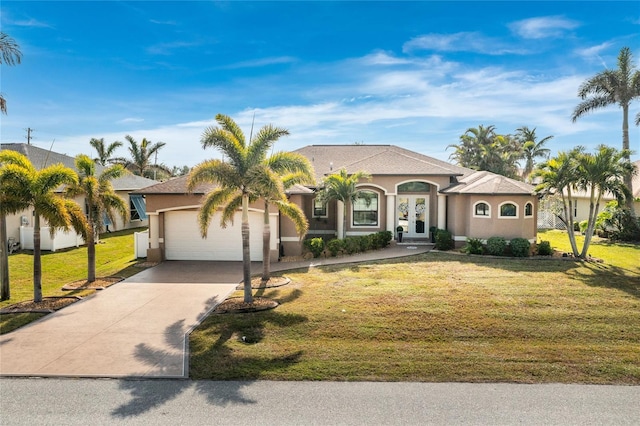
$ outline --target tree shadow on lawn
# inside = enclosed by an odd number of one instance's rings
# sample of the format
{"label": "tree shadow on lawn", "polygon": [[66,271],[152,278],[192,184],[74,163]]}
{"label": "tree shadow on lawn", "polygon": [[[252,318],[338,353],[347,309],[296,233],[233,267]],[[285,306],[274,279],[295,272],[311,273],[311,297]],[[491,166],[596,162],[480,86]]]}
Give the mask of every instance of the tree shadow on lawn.
{"label": "tree shadow on lawn", "polygon": [[[218,335],[217,340],[198,355],[192,356],[192,360],[202,360],[206,368],[218,371],[227,370],[222,380],[232,380],[233,375],[244,381],[227,381],[219,383],[208,381],[173,380],[169,382],[165,380],[124,380],[119,383],[120,389],[128,391],[131,395],[130,401],[112,410],[112,417],[125,418],[134,417],[161,406],[191,388],[205,396],[210,404],[218,406],[226,406],[232,404],[252,404],[257,401],[244,397],[241,390],[250,384],[250,380],[259,378],[261,372],[286,368],[296,363],[302,355],[302,351],[297,351],[286,355],[273,357],[248,357],[237,354],[229,345],[229,341],[235,337],[240,344],[256,344],[264,338],[264,327],[268,324],[285,327],[307,321],[305,316],[278,313],[277,309],[253,313],[233,314],[210,314],[216,301],[209,299],[205,304],[205,308],[198,316],[199,321],[205,320],[198,327],[200,333],[207,335]],[[165,334],[167,339],[166,343],[176,351],[156,349],[144,344],[137,345],[135,356],[158,369],[157,360],[162,359],[162,364],[171,366],[177,363],[184,363],[182,342],[168,338],[184,330],[184,320],[180,320],[167,327]],[[280,304],[292,301],[300,297],[302,293],[298,288],[277,300]],[[279,289],[267,292],[266,297],[276,298],[281,293]]]}

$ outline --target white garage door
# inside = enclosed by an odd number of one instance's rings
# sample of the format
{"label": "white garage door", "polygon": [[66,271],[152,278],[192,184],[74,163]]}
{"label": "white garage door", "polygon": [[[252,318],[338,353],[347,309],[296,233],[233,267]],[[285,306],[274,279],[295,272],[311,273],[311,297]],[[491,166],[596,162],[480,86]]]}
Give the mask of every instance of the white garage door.
{"label": "white garage door", "polygon": [[[241,212],[236,213],[233,224],[229,223],[225,229],[220,227],[220,216],[217,212],[211,220],[207,238],[203,239],[200,234],[196,211],[171,211],[164,214],[164,233],[165,255],[167,260],[219,260],[242,261]],[[263,214],[258,212],[249,212],[250,228],[250,239],[251,261],[262,261],[262,246]],[[271,232],[275,232],[273,226]]]}

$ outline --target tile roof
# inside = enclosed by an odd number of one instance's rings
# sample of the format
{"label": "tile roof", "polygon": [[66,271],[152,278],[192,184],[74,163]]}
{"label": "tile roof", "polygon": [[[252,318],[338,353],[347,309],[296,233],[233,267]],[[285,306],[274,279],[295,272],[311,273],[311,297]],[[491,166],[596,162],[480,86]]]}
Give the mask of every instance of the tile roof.
{"label": "tile roof", "polygon": [[[31,145],[22,143],[9,143],[5,144],[1,144],[0,148],[19,152],[28,158],[36,169],[41,169],[51,165],[60,163],[67,167],[71,168],[77,172],[75,165],[75,158],[67,155],[51,151]],[[126,191],[135,190],[158,183],[157,181],[132,174],[126,174],[112,181],[113,188],[118,191]],[[99,174],[106,168],[102,165],[96,164],[96,173]]]}
{"label": "tile roof", "polygon": [[535,192],[535,187],[527,183],[508,178],[504,176],[485,171],[476,171],[471,174],[459,179],[457,183],[448,188],[439,191],[445,194],[461,194],[504,195],[533,195]]}
{"label": "tile roof", "polygon": [[349,172],[362,170],[374,175],[438,175],[461,176],[468,175],[474,171],[461,167],[393,145],[310,145],[294,151],[307,157],[313,164],[316,174],[316,178],[319,182],[324,176],[344,168]]}

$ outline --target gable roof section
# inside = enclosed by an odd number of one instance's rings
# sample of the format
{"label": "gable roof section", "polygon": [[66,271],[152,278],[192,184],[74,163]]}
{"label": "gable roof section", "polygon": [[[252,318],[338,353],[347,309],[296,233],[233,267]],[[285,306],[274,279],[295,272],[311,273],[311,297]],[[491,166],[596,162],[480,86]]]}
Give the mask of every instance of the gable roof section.
{"label": "gable roof section", "polygon": [[439,191],[444,194],[466,194],[489,195],[533,195],[535,192],[535,187],[527,183],[508,178],[504,176],[485,171],[476,171],[471,174],[459,179],[457,183],[448,188]]}
{"label": "gable roof section", "polygon": [[162,195],[175,194],[184,195],[191,194],[202,195],[216,187],[214,184],[200,184],[190,193],[187,188],[188,180],[188,175],[178,177],[150,186],[141,189],[133,192],[134,194],[151,195]]}
{"label": "gable roof section", "polygon": [[373,175],[418,175],[425,176],[429,175],[462,176],[470,174],[474,171],[464,168],[393,145],[310,145],[294,151],[307,157],[314,166],[317,180],[321,181],[324,176],[338,171],[343,168],[352,173],[360,170],[365,171]]}
{"label": "gable roof section", "polygon": [[[3,150],[11,150],[16,151],[26,156],[31,162],[35,168],[39,170],[54,164],[61,164],[78,172],[75,166],[75,158],[67,155],[58,153],[27,144],[21,143],[10,143],[8,144],[1,144],[0,148]],[[118,178],[111,181],[115,191],[128,191],[135,190],[158,183],[157,181],[128,173]],[[106,167],[96,163],[96,174],[100,174]]]}

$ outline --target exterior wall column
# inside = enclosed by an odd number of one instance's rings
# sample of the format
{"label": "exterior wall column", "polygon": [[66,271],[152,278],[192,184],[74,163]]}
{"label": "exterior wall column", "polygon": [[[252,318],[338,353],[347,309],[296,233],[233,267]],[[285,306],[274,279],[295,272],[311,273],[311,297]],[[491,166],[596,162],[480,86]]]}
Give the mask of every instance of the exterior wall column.
{"label": "exterior wall column", "polygon": [[386,208],[386,230],[391,232],[395,236],[395,211],[396,195],[387,195],[386,198],[387,203]]}
{"label": "exterior wall column", "polygon": [[446,225],[446,215],[447,213],[446,208],[446,204],[447,196],[445,195],[439,194],[438,197],[438,210],[437,208],[438,214],[437,227],[440,229],[445,229]]}
{"label": "exterior wall column", "polygon": [[342,239],[343,238],[343,234],[344,212],[344,204],[343,202],[338,200],[336,204],[336,215],[337,221],[336,225],[337,229],[337,234],[338,239]]}
{"label": "exterior wall column", "polygon": [[148,213],[149,223],[149,247],[147,251],[147,260],[151,262],[158,262],[162,260],[162,256],[159,243],[159,213]]}

